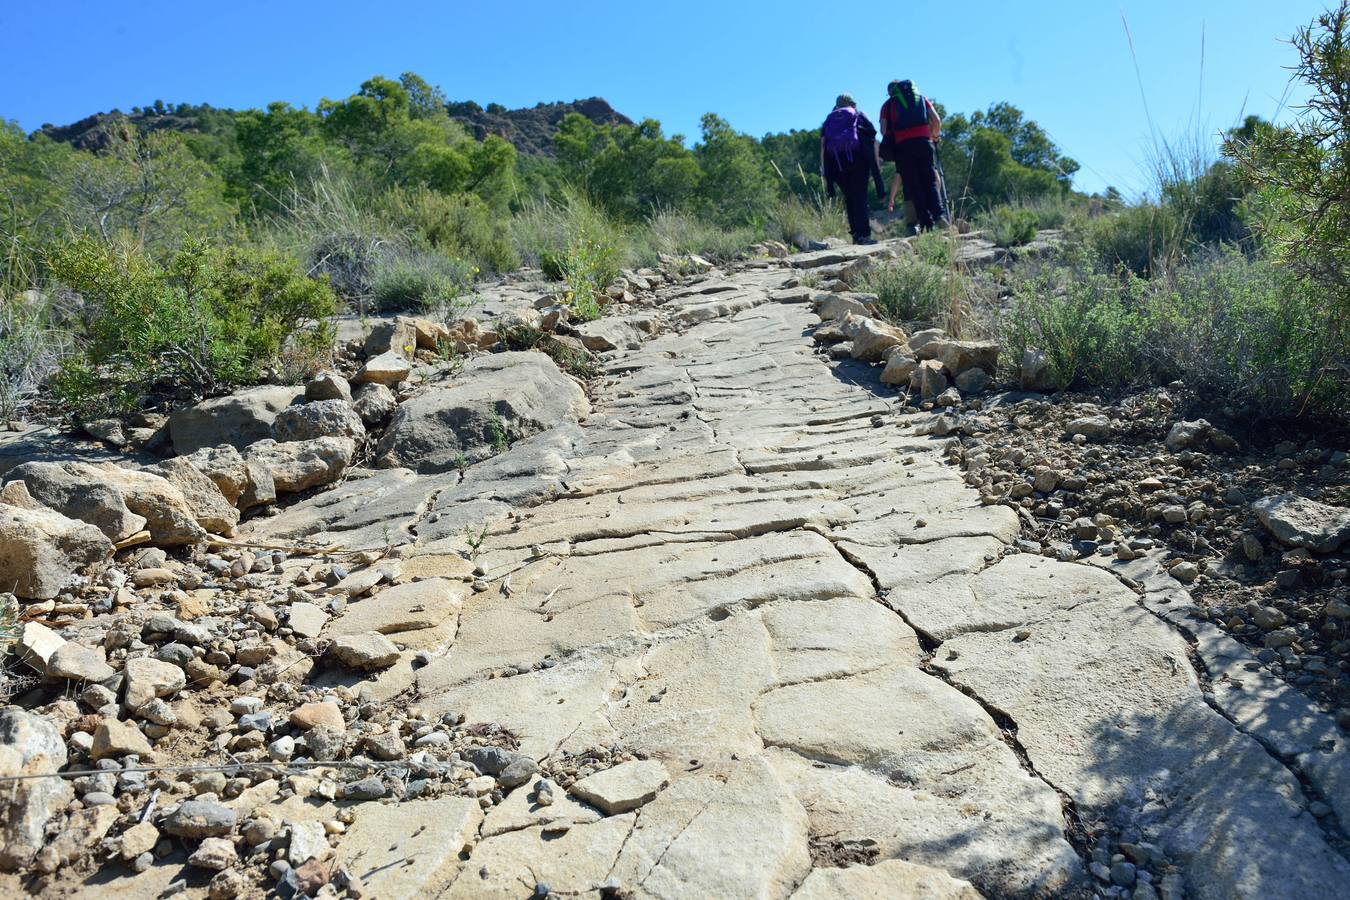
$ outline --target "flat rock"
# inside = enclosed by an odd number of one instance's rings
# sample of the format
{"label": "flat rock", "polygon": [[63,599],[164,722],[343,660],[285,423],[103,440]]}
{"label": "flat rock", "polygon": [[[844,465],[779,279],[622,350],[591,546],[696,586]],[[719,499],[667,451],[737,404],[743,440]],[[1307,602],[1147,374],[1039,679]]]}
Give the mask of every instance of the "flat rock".
{"label": "flat rock", "polygon": [[186,675],[182,669],[172,663],[149,657],[137,657],[127,660],[123,672],[125,683],[124,705],[127,710],[134,713],[156,698],[171,697],[186,686]]}
{"label": "flat rock", "polygon": [[328,653],[338,663],[350,669],[365,671],[385,669],[395,664],[399,658],[399,650],[390,639],[376,631],[363,634],[342,635],[335,638],[329,648]]}
{"label": "flat rock", "polygon": [[22,778],[31,775],[52,775],[67,764],[66,744],[58,727],[47,717],[14,708],[0,709],[0,776],[21,779],[10,782],[0,798],[0,868],[10,870],[28,864],[45,843],[46,824],[74,798],[74,791],[68,779],[54,777]]}
{"label": "flat rock", "polygon": [[301,601],[290,604],[287,623],[294,633],[304,638],[315,638],[321,634],[329,618],[328,614],[324,609],[313,603]]}
{"label": "flat rock", "polygon": [[350,438],[336,437],[323,437],[310,440],[280,443],[270,440],[261,440],[250,446],[246,459],[257,464],[270,474],[274,491],[289,493],[329,484],[338,479],[350,464],[355,453],[355,444]]}
{"label": "flat rock", "polygon": [[92,759],[115,758],[132,754],[143,757],[152,754],[152,748],[147,738],[133,723],[108,718],[104,718],[95,730],[90,755]]}
{"label": "flat rock", "polygon": [[892,858],[869,865],[854,865],[841,868],[815,868],[792,896],[793,900],[870,900],[881,897],[903,897],[912,900],[981,900],[982,896],[969,882],[956,878],[938,869]]}
{"label": "flat rock", "polygon": [[116,673],[107,663],[104,649],[96,647],[89,647],[73,642],[67,642],[53,652],[47,662],[46,673],[48,677],[65,679],[80,682],[101,682],[113,677]]}
{"label": "flat rock", "polygon": [[372,897],[438,896],[461,869],[460,857],[469,841],[475,837],[484,815],[475,798],[448,797],[429,801],[413,801],[390,805],[363,804],[356,811],[353,822],[341,839],[337,852],[340,863],[360,878]]}
{"label": "flat rock", "polygon": [[573,784],[569,791],[578,798],[599,808],[608,815],[620,814],[637,809],[655,799],[659,791],[669,784],[670,776],[665,766],[657,760],[634,760],[591,775]]}
{"label": "flat rock", "polygon": [[394,635],[434,628],[455,616],[471,588],[464,583],[442,578],[429,578],[424,580],[394,586],[362,599],[349,603],[344,613],[330,623],[329,632],[332,637],[353,636],[374,632],[384,635]]}
{"label": "flat rock", "polygon": [[313,401],[288,407],[279,413],[273,423],[272,435],[278,442],[304,441],[324,437],[343,437],[359,441],[364,439],[366,431],[362,420],[347,399],[329,399]]}
{"label": "flat rock", "polygon": [[1302,547],[1317,553],[1333,553],[1350,540],[1350,509],[1322,504],[1290,493],[1256,500],[1252,506],[1263,526],[1280,542],[1289,546]]}

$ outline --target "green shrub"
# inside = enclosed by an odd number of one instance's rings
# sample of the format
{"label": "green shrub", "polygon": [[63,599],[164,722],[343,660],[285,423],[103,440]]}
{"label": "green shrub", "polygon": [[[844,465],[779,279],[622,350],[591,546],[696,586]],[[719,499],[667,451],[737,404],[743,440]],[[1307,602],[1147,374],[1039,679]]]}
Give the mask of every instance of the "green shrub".
{"label": "green shrub", "polygon": [[409,231],[406,226],[394,227],[380,215],[369,192],[358,187],[352,180],[326,174],[303,190],[294,190],[281,214],[273,222],[267,236],[270,242],[283,252],[302,261],[310,275],[327,276],[334,291],[346,299],[363,300],[372,295],[371,277],[377,262],[385,252],[409,244]]}
{"label": "green shrub", "polygon": [[477,271],[467,264],[432,251],[394,250],[381,255],[374,267],[372,278],[373,296],[380,310],[419,309],[438,321],[454,321],[454,311],[463,304],[459,302]]}
{"label": "green shrub", "polygon": [[562,266],[558,263],[579,240],[590,240],[612,248],[618,265],[630,265],[635,259],[633,236],[636,229],[623,227],[581,193],[569,189],[556,201],[533,201],[527,204],[512,217],[509,228],[514,248],[522,261],[540,266],[548,254],[552,254],[550,268],[555,275],[562,276]]}
{"label": "green shrub", "polygon": [[573,241],[561,263],[563,278],[568,287],[567,298],[574,315],[583,322],[601,318],[606,288],[620,275],[613,246],[605,242],[603,238],[583,235]]}
{"label": "green shrub", "polygon": [[872,268],[864,277],[861,290],[877,295],[877,308],[887,320],[898,323],[916,321],[930,322],[939,318],[949,302],[950,294],[945,271],[922,260],[907,257]]}
{"label": "green shrub", "polygon": [[18,418],[70,350],[71,335],[55,321],[49,300],[36,290],[7,296],[0,294],[0,424]]}
{"label": "green shrub", "polygon": [[1136,275],[1151,276],[1164,270],[1181,257],[1184,228],[1173,207],[1141,204],[1089,221],[1085,228],[1085,238],[1100,266],[1108,270],[1123,268]]}
{"label": "green shrub", "polygon": [[514,270],[520,265],[520,258],[513,246],[505,217],[496,214],[481,198],[473,194],[445,195],[429,189],[410,191],[396,190],[389,195],[387,206],[390,220],[407,223],[417,236],[446,256],[469,261],[481,270],[502,273]]}
{"label": "green shrub", "polygon": [[642,262],[655,263],[658,254],[681,255],[695,254],[720,263],[736,259],[760,238],[756,229],[746,227],[722,227],[688,214],[669,210],[662,210],[649,218],[642,236],[644,247],[638,252]]}
{"label": "green shrub", "polygon": [[57,393],[79,412],[128,410],[137,407],[147,395],[166,394],[196,398],[260,380],[265,366],[281,362],[284,352],[319,355],[331,347],[335,297],[325,282],[305,277],[292,260],[249,248],[212,249],[200,242],[186,241],[167,266],[160,267],[139,251],[82,239],[60,246],[47,257],[53,279],[81,296],[85,304],[79,350],[67,357],[54,381]]}
{"label": "green shrub", "polygon": [[794,195],[780,200],[771,207],[768,214],[767,236],[802,250],[806,249],[811,241],[818,241],[828,237],[841,237],[847,234],[847,225],[841,204],[828,198],[803,199]]}
{"label": "green shrub", "polygon": [[1155,283],[1149,301],[1150,337],[1147,343],[1160,382],[1182,377],[1197,393],[1256,415],[1284,416],[1305,414],[1341,416],[1350,408],[1350,377],[1345,348],[1336,338],[1336,325],[1326,320],[1330,304],[1315,285],[1300,280],[1286,268],[1265,260],[1252,260],[1233,249],[1190,262]]}
{"label": "green shrub", "polygon": [[1000,206],[979,217],[977,224],[995,245],[1001,247],[1012,247],[1026,244],[1035,239],[1038,228],[1038,218],[1035,213],[1029,210],[1008,206]]}
{"label": "green shrub", "polygon": [[921,234],[912,239],[911,244],[920,259],[930,265],[945,269],[952,265],[955,239],[948,233],[937,231],[928,231]]}
{"label": "green shrub", "polygon": [[1027,349],[1044,352],[1058,387],[1116,387],[1142,379],[1141,370],[1148,327],[1143,310],[1145,281],[1132,276],[1122,279],[1094,272],[1081,265],[1051,269],[1016,286],[1012,312],[1002,324],[1002,339],[1007,351],[1005,360],[1018,365]]}

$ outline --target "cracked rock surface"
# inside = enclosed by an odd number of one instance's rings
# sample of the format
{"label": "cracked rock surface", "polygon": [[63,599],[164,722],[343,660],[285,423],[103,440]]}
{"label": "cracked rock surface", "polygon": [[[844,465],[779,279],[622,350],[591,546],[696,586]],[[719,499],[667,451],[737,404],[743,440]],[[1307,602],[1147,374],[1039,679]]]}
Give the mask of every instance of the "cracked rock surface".
{"label": "cracked rock surface", "polygon": [[[810,332],[822,323],[797,283],[803,268],[852,264],[851,250],[744,269],[663,291],[660,304],[677,330],[613,351],[588,397],[540,395],[575,414],[460,472],[397,457],[402,468],[355,472],[341,484],[239,528],[244,538],[392,546],[400,569],[393,587],[353,575],[339,585],[346,605],[321,627],[324,638],[384,635],[400,653],[346,683],[357,699],[414,703],[426,722],[477,723],[510,736],[509,750],[464,751],[457,765],[488,757],[458,796],[362,803],[332,836],[333,854],[372,896],[873,897],[1343,897],[1350,879],[1343,828],[1350,806],[1343,733],[1310,713],[1278,719],[1282,694],[1264,706],[1260,685],[1238,697],[1220,684],[1225,659],[1240,670],[1244,653],[1183,622],[1184,588],[1134,569],[1125,572],[1017,553],[1018,517],[1004,506],[987,506],[943,460],[944,441],[920,433],[927,414],[901,415],[877,368],[817,354]],[[290,824],[331,818],[334,804],[291,797],[271,817]],[[425,727],[405,737],[425,748],[437,731]],[[613,759],[607,764],[577,774],[577,759]]]}

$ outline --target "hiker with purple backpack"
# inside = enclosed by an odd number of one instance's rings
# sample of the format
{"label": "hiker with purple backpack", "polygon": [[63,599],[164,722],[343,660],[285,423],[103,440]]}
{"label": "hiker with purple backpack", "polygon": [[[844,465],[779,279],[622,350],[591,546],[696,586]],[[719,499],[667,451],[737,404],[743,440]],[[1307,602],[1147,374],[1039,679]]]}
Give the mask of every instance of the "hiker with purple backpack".
{"label": "hiker with purple backpack", "polygon": [[821,156],[821,170],[829,197],[833,198],[836,185],[842,192],[851,234],[854,244],[873,244],[867,196],[868,177],[875,182],[878,198],[884,196],[885,188],[876,154],[876,129],[864,114],[860,112],[850,94],[841,94],[837,99],[835,107],[822,125]]}

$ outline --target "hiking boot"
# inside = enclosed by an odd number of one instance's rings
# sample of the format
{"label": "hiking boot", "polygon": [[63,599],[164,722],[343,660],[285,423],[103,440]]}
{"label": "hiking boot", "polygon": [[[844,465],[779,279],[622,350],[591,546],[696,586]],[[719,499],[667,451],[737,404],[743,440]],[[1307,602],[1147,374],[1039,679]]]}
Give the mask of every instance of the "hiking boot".
{"label": "hiking boot", "polygon": [[873,245],[878,244],[876,240],[870,237],[863,237],[865,238],[856,239],[854,244],[861,245]]}

